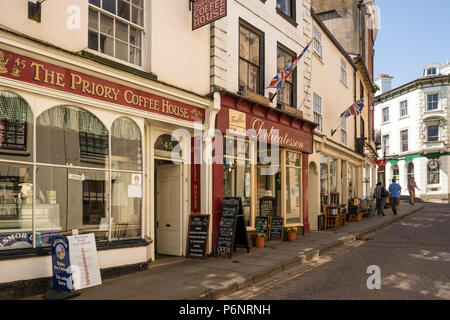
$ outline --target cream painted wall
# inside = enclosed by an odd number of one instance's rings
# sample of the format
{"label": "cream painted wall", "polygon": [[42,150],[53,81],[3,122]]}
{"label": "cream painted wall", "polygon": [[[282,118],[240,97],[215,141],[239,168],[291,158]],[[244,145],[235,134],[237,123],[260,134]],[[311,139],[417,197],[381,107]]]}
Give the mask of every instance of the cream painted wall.
{"label": "cream painted wall", "polygon": [[[281,44],[297,54],[301,52],[311,38],[312,33],[309,0],[296,1],[296,20],[297,26],[293,25],[276,12],[276,0],[259,1],[237,0],[228,0],[228,9],[227,17],[214,22],[215,34],[212,45],[213,58],[215,62],[212,68],[215,77],[214,82],[217,86],[232,92],[238,92],[239,70],[239,23],[241,19],[264,33],[264,88],[268,85],[270,81],[277,73],[277,43]],[[309,114],[311,106],[310,96],[311,62],[311,47],[304,56],[297,67],[297,108]],[[264,89],[264,96],[269,98],[269,93],[275,93],[276,89]],[[271,106],[276,107],[276,99]],[[308,93],[305,99],[305,92]]]}
{"label": "cream painted wall", "polygon": [[150,27],[147,31],[147,39],[150,43],[150,63],[149,67],[152,73],[158,75],[158,80],[184,89],[202,95],[209,93],[210,73],[210,26],[207,25],[192,31],[192,14],[188,7],[188,1],[184,0],[171,0],[169,1],[148,1],[150,5],[151,18],[149,22]]}
{"label": "cream painted wall", "polygon": [[[314,25],[322,32],[322,60],[314,52],[312,62],[312,78],[311,85],[312,91],[319,95],[322,99],[323,129],[321,133],[327,136],[327,139],[332,140],[341,144],[341,135],[339,125],[340,124],[339,117],[342,112],[354,102],[354,69],[346,59],[347,69],[347,85],[340,81],[341,59],[345,57],[336,47],[315,22]],[[346,146],[354,151],[354,117],[350,117],[346,119],[347,142]],[[331,137],[331,131],[337,128],[339,130]],[[311,120],[312,118],[312,110],[311,112]]]}
{"label": "cream painted wall", "polygon": [[[49,43],[67,50],[77,52],[86,48],[88,41],[88,34],[87,30],[88,26],[88,0],[48,0],[43,3],[41,9],[41,23],[28,19],[28,1],[22,0],[2,0],[0,14],[0,26]],[[79,10],[80,24],[79,28],[69,28],[67,24],[69,19],[76,11],[71,10]]]}

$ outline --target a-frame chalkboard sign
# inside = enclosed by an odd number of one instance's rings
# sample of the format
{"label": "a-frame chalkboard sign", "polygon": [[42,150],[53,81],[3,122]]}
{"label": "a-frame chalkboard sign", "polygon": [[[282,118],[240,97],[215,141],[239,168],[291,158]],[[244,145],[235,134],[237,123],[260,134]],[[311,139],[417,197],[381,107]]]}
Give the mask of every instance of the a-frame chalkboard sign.
{"label": "a-frame chalkboard sign", "polygon": [[247,248],[247,252],[250,252],[247,233],[244,219],[242,202],[241,198],[232,198],[228,197],[223,199],[221,216],[220,218],[219,229],[216,247],[216,256],[228,254],[230,259],[232,257],[232,253],[236,250],[236,247],[242,247]]}

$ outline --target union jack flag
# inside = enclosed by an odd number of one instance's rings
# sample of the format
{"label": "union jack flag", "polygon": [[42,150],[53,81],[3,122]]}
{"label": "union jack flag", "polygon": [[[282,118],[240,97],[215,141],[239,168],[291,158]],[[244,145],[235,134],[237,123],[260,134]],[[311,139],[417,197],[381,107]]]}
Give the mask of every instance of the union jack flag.
{"label": "union jack flag", "polygon": [[280,89],[282,85],[289,77],[297,66],[299,61],[308,49],[312,42],[312,39],[294,61],[291,66],[290,66],[280,73],[278,74],[272,79],[267,88],[273,88]]}
{"label": "union jack flag", "polygon": [[361,112],[364,106],[364,99],[360,99],[362,100],[357,101],[349,107],[342,113],[341,112],[340,118],[344,117],[348,117],[354,115],[359,115]]}

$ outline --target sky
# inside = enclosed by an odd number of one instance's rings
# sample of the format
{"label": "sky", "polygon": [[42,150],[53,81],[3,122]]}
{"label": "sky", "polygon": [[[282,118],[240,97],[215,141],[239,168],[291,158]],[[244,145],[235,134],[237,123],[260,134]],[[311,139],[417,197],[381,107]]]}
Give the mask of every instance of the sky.
{"label": "sky", "polygon": [[435,62],[441,65],[450,60],[450,0],[374,0],[380,11],[381,24],[375,44],[375,50],[374,77],[381,73],[386,73],[394,77],[392,84],[392,89],[423,76],[423,67],[428,63]]}

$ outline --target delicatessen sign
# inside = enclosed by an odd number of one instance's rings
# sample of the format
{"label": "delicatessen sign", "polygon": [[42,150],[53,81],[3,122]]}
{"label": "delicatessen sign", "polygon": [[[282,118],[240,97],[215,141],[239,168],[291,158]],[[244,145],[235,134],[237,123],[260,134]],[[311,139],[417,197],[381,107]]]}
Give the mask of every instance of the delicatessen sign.
{"label": "delicatessen sign", "polygon": [[200,108],[167,98],[161,97],[154,94],[99,78],[27,57],[4,50],[0,49],[0,76],[46,87],[95,99],[117,104],[192,122],[199,121],[203,122],[205,118],[205,111]]}

